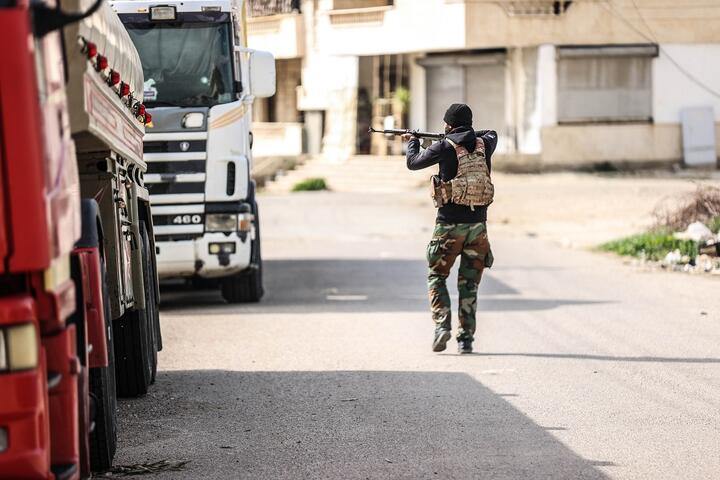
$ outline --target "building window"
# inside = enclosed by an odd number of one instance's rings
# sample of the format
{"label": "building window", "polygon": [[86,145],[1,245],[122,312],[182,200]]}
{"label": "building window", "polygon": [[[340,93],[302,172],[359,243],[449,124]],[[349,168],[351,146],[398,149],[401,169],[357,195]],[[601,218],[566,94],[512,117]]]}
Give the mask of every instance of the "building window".
{"label": "building window", "polygon": [[652,121],[652,79],[651,75],[652,59],[658,51],[656,46],[615,47],[561,47],[558,51],[558,122],[563,123],[619,122]]}
{"label": "building window", "polygon": [[249,3],[249,12],[250,16],[255,17],[267,16],[279,14],[296,13],[300,13],[300,0],[251,0]]}

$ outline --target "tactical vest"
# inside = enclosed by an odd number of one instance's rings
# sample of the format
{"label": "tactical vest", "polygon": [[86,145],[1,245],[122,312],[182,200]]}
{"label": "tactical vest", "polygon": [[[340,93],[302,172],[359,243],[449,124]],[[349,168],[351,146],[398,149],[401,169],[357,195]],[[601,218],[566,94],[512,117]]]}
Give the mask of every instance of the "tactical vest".
{"label": "tactical vest", "polygon": [[492,203],[494,195],[494,188],[487,165],[485,155],[485,146],[483,140],[479,138],[476,141],[476,149],[471,153],[463,146],[445,138],[455,150],[458,162],[458,168],[457,175],[451,181],[443,182],[437,174],[431,178],[431,193],[436,209],[448,203],[453,203],[468,206],[472,209],[476,206],[486,206]]}

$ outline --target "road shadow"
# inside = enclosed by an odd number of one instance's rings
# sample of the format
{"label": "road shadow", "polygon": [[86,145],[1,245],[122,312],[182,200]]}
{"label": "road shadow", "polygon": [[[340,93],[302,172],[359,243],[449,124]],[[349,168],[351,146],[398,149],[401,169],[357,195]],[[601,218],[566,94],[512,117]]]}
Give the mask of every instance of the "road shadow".
{"label": "road shadow", "polygon": [[[427,266],[424,261],[392,259],[319,259],[315,260],[273,260],[264,262],[264,271],[266,294],[260,304],[226,305],[217,290],[199,290],[191,288],[164,288],[162,292],[162,308],[175,314],[183,314],[184,310],[193,309],[188,315],[198,315],[238,313],[312,313],[335,312],[428,312],[426,285]],[[552,309],[567,305],[589,305],[607,303],[603,301],[559,298],[537,299],[524,298],[518,290],[498,279],[491,270],[485,270],[479,292],[479,311],[536,311]],[[456,272],[447,280],[451,292],[456,292]]]}
{"label": "road shadow", "polygon": [[464,373],[434,372],[325,371],[317,372],[244,372],[211,370],[158,372],[156,387],[144,398],[121,402],[119,465],[166,460],[190,460],[185,471],[159,474],[151,478],[194,479],[200,478],[295,479],[437,479],[608,479],[598,466],[613,467],[611,459],[583,459],[549,432],[560,429],[539,426],[505,399]]}

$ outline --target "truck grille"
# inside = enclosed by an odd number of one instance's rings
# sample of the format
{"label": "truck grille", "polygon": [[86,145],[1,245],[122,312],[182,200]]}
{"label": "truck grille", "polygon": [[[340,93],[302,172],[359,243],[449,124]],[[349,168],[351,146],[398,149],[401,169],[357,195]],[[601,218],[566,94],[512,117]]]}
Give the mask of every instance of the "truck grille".
{"label": "truck grille", "polygon": [[204,232],[204,206],[206,171],[206,133],[193,132],[184,134],[195,138],[184,138],[183,133],[169,133],[147,134],[144,144],[144,158],[148,165],[145,181],[151,200],[156,241],[186,241],[201,237]]}
{"label": "truck grille", "polygon": [[[205,182],[186,182],[178,183],[174,180],[169,180],[169,179],[160,183],[152,183],[147,185],[149,191],[151,195],[185,194],[188,193],[204,193],[205,189]],[[177,179],[177,176],[172,177]]]}
{"label": "truck grille", "polygon": [[171,173],[177,174],[186,173],[204,173],[206,170],[206,160],[189,160],[187,161],[171,161],[153,162],[148,164],[148,173],[158,173],[156,174]]}

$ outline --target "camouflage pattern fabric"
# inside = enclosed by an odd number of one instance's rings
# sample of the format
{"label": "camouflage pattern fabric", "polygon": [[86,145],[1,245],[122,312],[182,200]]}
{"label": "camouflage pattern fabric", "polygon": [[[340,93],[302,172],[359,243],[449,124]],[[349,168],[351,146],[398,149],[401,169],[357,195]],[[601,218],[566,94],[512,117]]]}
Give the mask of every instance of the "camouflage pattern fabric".
{"label": "camouflage pattern fabric", "polygon": [[430,303],[432,316],[437,328],[451,329],[451,303],[446,284],[446,280],[457,257],[460,256],[460,263],[458,272],[459,310],[459,319],[458,340],[473,340],[476,324],[477,291],[484,268],[492,265],[493,259],[487,234],[485,222],[466,224],[436,224],[432,238],[427,249],[427,258],[429,263],[428,284]]}

